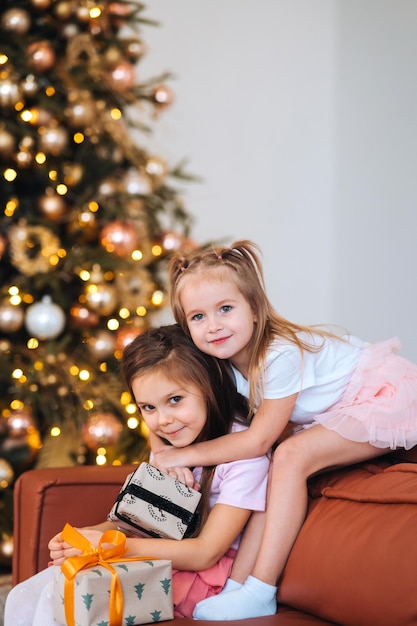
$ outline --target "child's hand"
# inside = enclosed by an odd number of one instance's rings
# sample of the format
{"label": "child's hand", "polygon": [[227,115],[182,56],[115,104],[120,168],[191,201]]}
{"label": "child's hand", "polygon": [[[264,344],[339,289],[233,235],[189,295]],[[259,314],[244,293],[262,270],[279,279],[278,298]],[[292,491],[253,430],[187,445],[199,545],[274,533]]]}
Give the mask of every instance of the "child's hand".
{"label": "child's hand", "polygon": [[184,448],[176,448],[172,446],[162,446],[154,451],[154,457],[152,463],[162,471],[168,474],[171,468],[189,467],[185,460]]}
{"label": "child's hand", "polygon": [[[58,533],[49,541],[48,546],[50,553],[50,558],[53,565],[61,565],[66,558],[74,556],[78,556],[83,553],[81,550],[73,547],[61,539],[61,533]],[[85,528],[79,529],[76,530],[83,535],[93,546],[97,547],[100,539],[103,533],[97,530]]]}
{"label": "child's hand", "polygon": [[171,467],[166,473],[170,476],[185,484],[189,487],[196,490],[200,490],[200,483],[196,482],[192,472],[189,468],[183,467]]}
{"label": "child's hand", "polygon": [[198,490],[200,489],[200,485],[195,480],[191,470],[187,467],[181,466],[177,466],[176,463],[177,458],[181,456],[181,450],[175,449],[171,446],[166,446],[157,451],[152,460],[152,464],[163,472],[185,484],[189,487]]}

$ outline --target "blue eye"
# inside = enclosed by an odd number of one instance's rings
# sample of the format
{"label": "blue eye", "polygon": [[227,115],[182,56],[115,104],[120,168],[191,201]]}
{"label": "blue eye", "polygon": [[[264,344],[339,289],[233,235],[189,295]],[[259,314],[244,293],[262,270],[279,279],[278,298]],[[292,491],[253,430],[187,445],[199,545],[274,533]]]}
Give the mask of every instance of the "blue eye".
{"label": "blue eye", "polygon": [[155,409],[155,408],[153,405],[149,404],[145,404],[140,406],[139,407],[140,411],[143,412],[149,412]]}
{"label": "blue eye", "polygon": [[226,313],[232,310],[232,306],[230,305],[224,305],[221,307],[221,311],[225,313]]}
{"label": "blue eye", "polygon": [[175,404],[179,403],[182,398],[182,397],[178,395],[170,398],[170,402],[171,404]]}
{"label": "blue eye", "polygon": [[200,321],[203,317],[203,314],[200,313],[198,314],[193,315],[191,319],[196,321]]}

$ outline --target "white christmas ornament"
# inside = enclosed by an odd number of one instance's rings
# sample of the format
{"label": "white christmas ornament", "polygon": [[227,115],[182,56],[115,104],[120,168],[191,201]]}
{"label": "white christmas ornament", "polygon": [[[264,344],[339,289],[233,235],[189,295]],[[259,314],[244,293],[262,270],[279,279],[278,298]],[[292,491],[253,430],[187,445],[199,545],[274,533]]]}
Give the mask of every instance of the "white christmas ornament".
{"label": "white christmas ornament", "polygon": [[25,326],[29,332],[40,340],[53,339],[59,335],[63,331],[65,324],[65,315],[62,309],[58,305],[53,303],[50,296],[44,296],[41,302],[34,303],[27,309],[25,317]]}

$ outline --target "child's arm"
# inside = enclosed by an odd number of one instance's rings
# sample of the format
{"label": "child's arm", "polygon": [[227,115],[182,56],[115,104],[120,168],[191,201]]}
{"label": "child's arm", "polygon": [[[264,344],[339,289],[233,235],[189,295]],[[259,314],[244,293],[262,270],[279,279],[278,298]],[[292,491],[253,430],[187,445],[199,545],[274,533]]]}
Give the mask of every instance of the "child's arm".
{"label": "child's arm", "polygon": [[158,435],[150,431],[149,434],[149,441],[151,449],[150,460],[149,462],[174,478],[186,484],[191,488],[198,490],[200,489],[200,485],[195,480],[192,471],[186,466],[171,466],[164,470],[158,466],[155,460],[158,453],[165,449],[171,450],[172,446],[168,446]]}
{"label": "child's arm", "polygon": [[225,435],[216,439],[191,445],[184,448],[165,448],[157,453],[152,463],[164,472],[168,472],[170,468],[184,466],[189,467],[215,465],[232,461],[257,457],[268,453],[272,446],[278,439],[290,419],[298,393],[281,399],[263,400],[248,429]]}
{"label": "child's arm", "polygon": [[148,437],[152,455],[153,454],[156,454],[159,450],[165,446],[166,444],[160,437],[150,430],[149,433]]}
{"label": "child's arm", "polygon": [[[217,504],[212,509],[198,537],[178,540],[159,538],[145,538],[131,537],[126,539],[126,557],[145,556],[171,560],[174,569],[197,571],[207,569],[216,563],[228,550],[244,527],[251,513],[249,510],[223,504]],[[56,545],[50,540],[51,558],[56,566],[61,564],[64,558],[79,555],[80,551],[61,541],[59,547],[59,553],[51,550],[51,546]],[[102,533],[98,527],[78,529],[93,545],[97,546]]]}

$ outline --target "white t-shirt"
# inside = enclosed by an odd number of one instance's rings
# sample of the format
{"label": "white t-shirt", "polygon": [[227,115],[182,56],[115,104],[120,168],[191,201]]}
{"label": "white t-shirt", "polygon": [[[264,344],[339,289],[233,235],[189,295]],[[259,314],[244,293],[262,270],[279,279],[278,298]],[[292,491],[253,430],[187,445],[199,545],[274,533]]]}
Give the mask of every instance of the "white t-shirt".
{"label": "white t-shirt", "polygon": [[[263,399],[278,399],[297,393],[299,394],[291,417],[291,421],[298,424],[306,424],[312,421],[314,416],[326,410],[341,398],[350,380],[352,374],[358,362],[362,348],[368,344],[353,336],[344,336],[345,341],[326,337],[322,347],[316,352],[311,352],[304,350],[302,354],[297,346],[285,340],[277,338],[271,344],[267,352],[265,377],[263,393]],[[249,397],[249,382],[237,369],[233,367],[238,391],[247,398]],[[314,335],[315,345],[320,345],[323,340],[321,336]],[[310,335],[300,333],[299,337],[311,343]]]}

